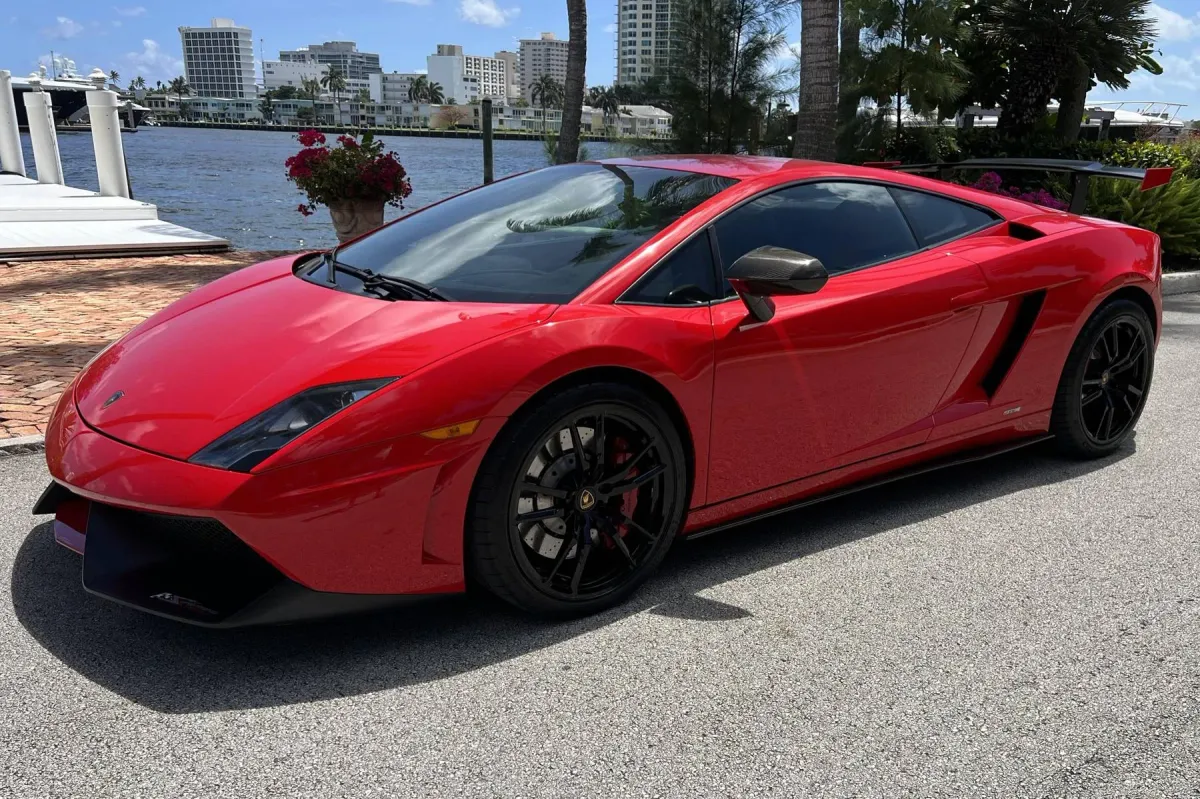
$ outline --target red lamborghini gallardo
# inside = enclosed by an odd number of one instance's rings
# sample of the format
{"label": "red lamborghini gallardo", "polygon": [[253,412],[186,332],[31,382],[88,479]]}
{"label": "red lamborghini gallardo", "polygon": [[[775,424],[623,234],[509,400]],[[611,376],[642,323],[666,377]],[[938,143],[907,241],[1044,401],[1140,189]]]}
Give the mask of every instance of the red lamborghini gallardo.
{"label": "red lamborghini gallardo", "polygon": [[[1131,434],[1147,398],[1161,318],[1159,239],[1149,232],[891,169],[765,158],[708,156],[617,160],[554,167],[512,177],[432,205],[334,250],[273,259],[202,287],[143,323],[98,356],[62,394],[45,437],[52,482],[34,512],[55,514],[56,539],[83,555],[83,586],[92,593],[161,615],[210,626],[233,626],[373,604],[382,598],[457,592],[472,583],[527,611],[552,615],[589,613],[620,602],[652,573],[676,538],[709,532],[865,485],[1053,437],[1063,452],[1084,458],[1111,454]],[[952,168],[1042,168],[1068,174],[1081,206],[1090,176],[1137,178],[1147,188],[1169,179],[1169,170],[1128,170],[1078,162],[964,162]]]}

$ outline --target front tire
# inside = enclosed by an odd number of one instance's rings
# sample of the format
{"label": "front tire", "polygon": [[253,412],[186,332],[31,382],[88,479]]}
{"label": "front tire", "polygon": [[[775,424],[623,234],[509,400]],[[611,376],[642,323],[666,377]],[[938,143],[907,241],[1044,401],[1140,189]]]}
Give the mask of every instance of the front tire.
{"label": "front tire", "polygon": [[687,470],[682,441],[668,413],[644,393],[624,384],[603,382],[573,387],[526,408],[505,427],[482,464],[472,495],[466,531],[468,577],[498,597],[523,610],[542,616],[578,616],[596,612],[620,603],[653,573],[665,556],[681,526],[687,503]]}
{"label": "front tire", "polygon": [[1080,458],[1099,458],[1115,452],[1131,435],[1145,405],[1153,372],[1154,330],[1144,309],[1135,302],[1121,298],[1102,306],[1085,324],[1071,350],[1058,387],[1051,422],[1051,432],[1055,435],[1058,448],[1065,454]]}

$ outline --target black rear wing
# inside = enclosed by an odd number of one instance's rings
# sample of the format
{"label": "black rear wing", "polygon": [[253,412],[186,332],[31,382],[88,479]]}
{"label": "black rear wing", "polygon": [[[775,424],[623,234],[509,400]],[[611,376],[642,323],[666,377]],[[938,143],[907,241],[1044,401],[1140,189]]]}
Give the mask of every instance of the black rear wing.
{"label": "black rear wing", "polygon": [[1084,212],[1088,195],[1088,182],[1091,177],[1102,177],[1140,181],[1140,190],[1145,191],[1169,183],[1174,170],[1170,167],[1140,168],[1109,166],[1096,162],[1077,160],[1027,158],[979,158],[952,162],[906,165],[899,162],[871,162],[863,165],[916,173],[936,173],[940,179],[947,179],[957,170],[1024,170],[1068,173],[1071,177],[1071,200],[1068,211],[1079,215]]}

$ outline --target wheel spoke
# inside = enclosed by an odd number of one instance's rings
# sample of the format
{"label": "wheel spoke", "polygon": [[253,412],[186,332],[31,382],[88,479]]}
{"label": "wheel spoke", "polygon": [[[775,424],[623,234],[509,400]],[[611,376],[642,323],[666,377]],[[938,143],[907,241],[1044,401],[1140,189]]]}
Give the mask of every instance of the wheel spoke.
{"label": "wheel spoke", "polygon": [[589,540],[582,548],[578,558],[576,567],[571,580],[571,595],[577,596],[579,587],[589,554],[592,548],[592,544]]}
{"label": "wheel spoke", "polygon": [[636,489],[659,476],[666,471],[666,465],[658,464],[645,471],[627,482],[614,485],[601,490],[600,494],[603,499],[627,493]]}
{"label": "wheel spoke", "polygon": [[516,522],[520,523],[537,521],[552,518],[563,518],[565,514],[565,508],[561,507],[553,507],[544,509],[527,512],[516,516]]}
{"label": "wheel spoke", "polygon": [[534,493],[558,499],[566,499],[571,495],[567,490],[543,486],[535,483],[525,482],[520,487],[522,492]]}
{"label": "wheel spoke", "polygon": [[1086,388],[1093,387],[1099,387],[1102,382],[1100,379],[1085,379],[1082,383],[1082,387]]}
{"label": "wheel spoke", "polygon": [[1105,395],[1102,390],[1098,390],[1091,394],[1085,394],[1082,399],[1081,407],[1085,407],[1089,405],[1097,399]]}
{"label": "wheel spoke", "polygon": [[585,456],[578,426],[574,421],[569,426],[571,440],[576,462],[576,471],[582,481],[586,480],[587,471],[585,461]]}
{"label": "wheel spoke", "polygon": [[1142,389],[1134,385],[1131,384],[1126,387],[1127,391],[1135,396],[1140,398],[1144,393]]}
{"label": "wheel spoke", "polygon": [[601,478],[605,465],[606,460],[605,423],[605,418],[603,414],[597,415],[596,425],[594,431],[594,467],[592,471],[592,477],[593,481],[597,481]]}
{"label": "wheel spoke", "polygon": [[1139,338],[1133,351],[1111,366],[1108,371],[1113,375],[1125,372],[1136,365],[1146,348],[1145,342]]}
{"label": "wheel spoke", "polygon": [[622,536],[616,534],[608,536],[613,542],[615,547],[619,550],[626,560],[631,570],[637,568],[637,561],[633,558],[632,554],[625,543]]}
{"label": "wheel spoke", "polygon": [[656,445],[656,438],[651,438],[644,448],[634,456],[622,464],[623,468],[621,472],[603,481],[605,484],[609,483],[618,482],[625,479],[629,475],[640,459],[653,450]]}
{"label": "wheel spoke", "polygon": [[548,575],[543,580],[544,585],[550,585],[565,561],[571,549],[572,541],[570,536],[565,536],[562,541],[560,548],[552,568]]}
{"label": "wheel spoke", "polygon": [[652,542],[657,541],[658,535],[651,533],[626,514],[622,513],[621,516],[624,522],[632,529],[637,531]]}
{"label": "wheel spoke", "polygon": [[[1115,361],[1118,352],[1117,345],[1117,332],[1115,324],[1102,334],[1101,339],[1104,345],[1105,353],[1110,366]],[[1110,344],[1108,333],[1111,331],[1113,335],[1113,342]]]}
{"label": "wheel spoke", "polygon": [[1122,395],[1122,399],[1128,410],[1130,414],[1131,419],[1136,414],[1136,410],[1134,405],[1130,401],[1128,395]]}
{"label": "wheel spoke", "polygon": [[1113,418],[1115,414],[1114,407],[1110,404],[1104,411],[1101,417],[1099,426],[1104,432],[1102,437],[1101,435],[1102,440],[1108,440],[1111,436],[1113,422]]}

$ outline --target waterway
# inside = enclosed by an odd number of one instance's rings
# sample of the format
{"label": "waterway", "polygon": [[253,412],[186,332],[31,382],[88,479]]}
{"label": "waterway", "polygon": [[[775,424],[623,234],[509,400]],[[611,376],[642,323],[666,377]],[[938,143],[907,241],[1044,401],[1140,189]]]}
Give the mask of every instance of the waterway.
{"label": "waterway", "polygon": [[[161,219],[225,238],[239,248],[263,250],[317,248],[333,245],[335,238],[327,210],[320,208],[307,219],[295,210],[304,197],[286,178],[284,160],[300,148],[291,132],[166,128],[144,128],[122,136],[134,198],[156,204]],[[403,209],[386,208],[387,220],[482,183],[482,142],[478,140],[383,136],[385,148],[396,152],[414,188]],[[58,139],[66,183],[75,187],[97,190],[97,176],[90,132],[60,133]],[[494,168],[496,177],[546,166],[544,147],[540,141],[495,141]],[[591,159],[615,155],[615,145],[589,142],[586,146]],[[29,137],[23,135],[27,169],[34,173]]]}

